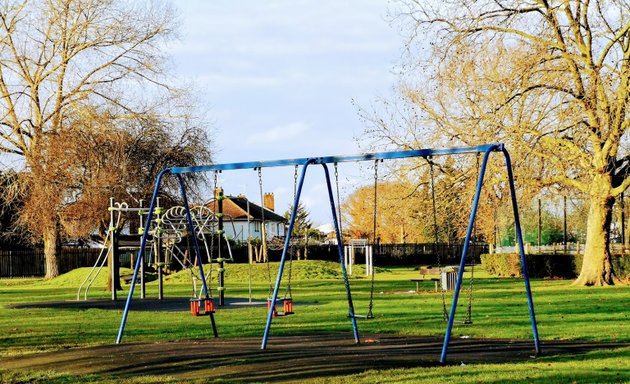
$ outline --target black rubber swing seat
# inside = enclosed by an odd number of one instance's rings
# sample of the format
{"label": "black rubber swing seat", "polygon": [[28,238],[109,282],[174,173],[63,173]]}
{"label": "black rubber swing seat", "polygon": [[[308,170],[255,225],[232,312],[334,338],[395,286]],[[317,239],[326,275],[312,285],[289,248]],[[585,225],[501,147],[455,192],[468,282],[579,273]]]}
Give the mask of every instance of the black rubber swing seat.
{"label": "black rubber swing seat", "polygon": [[364,315],[360,315],[354,314],[356,315],[348,315],[348,318],[363,319],[372,319],[375,317],[371,314]]}

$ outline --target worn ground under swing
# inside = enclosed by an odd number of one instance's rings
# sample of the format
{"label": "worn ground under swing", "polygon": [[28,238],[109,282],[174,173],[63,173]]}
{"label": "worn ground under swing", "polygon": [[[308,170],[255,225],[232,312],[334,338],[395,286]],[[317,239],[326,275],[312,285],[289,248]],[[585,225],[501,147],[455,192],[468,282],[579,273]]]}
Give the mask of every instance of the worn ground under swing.
{"label": "worn ground under swing", "polygon": [[[438,361],[442,344],[442,338],[426,337],[406,337],[386,335],[364,335],[360,345],[356,345],[349,334],[317,334],[270,337],[267,351],[260,350],[260,337],[223,338],[194,341],[183,341],[160,343],[130,343],[73,349],[0,359],[0,367],[7,369],[51,370],[73,374],[100,374],[123,378],[150,375],[168,376],[183,379],[201,379],[252,382],[261,381],[300,381],[310,378],[352,374],[374,369],[433,366],[439,365]],[[453,339],[450,345],[448,359],[450,364],[463,364],[513,362],[533,359],[533,344],[531,340]],[[605,343],[552,341],[541,344],[545,355],[575,355],[598,349],[609,349],[629,346],[630,343]]]}

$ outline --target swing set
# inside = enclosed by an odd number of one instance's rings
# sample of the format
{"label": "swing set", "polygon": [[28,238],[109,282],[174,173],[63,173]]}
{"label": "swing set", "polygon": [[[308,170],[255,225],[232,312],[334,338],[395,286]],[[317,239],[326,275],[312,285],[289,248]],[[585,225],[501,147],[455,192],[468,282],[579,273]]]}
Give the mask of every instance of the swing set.
{"label": "swing set", "polygon": [[[466,259],[474,228],[475,220],[488,160],[491,153],[496,152],[503,153],[505,161],[510,191],[526,294],[536,354],[540,353],[540,346],[534,309],[526,263],[512,168],[510,156],[503,144],[488,144],[478,146],[435,149],[423,149],[374,153],[344,156],[335,156],[317,157],[205,165],[188,167],[175,167],[163,169],[158,175],[146,222],[147,228],[152,222],[157,198],[163,177],[169,174],[176,176],[179,183],[194,251],[197,258],[204,296],[209,297],[200,256],[200,250],[187,198],[182,175],[191,173],[253,169],[258,171],[261,185],[261,168],[291,166],[297,167],[302,166],[300,176],[296,185],[293,205],[275,284],[270,300],[266,323],[260,349],[266,349],[271,326],[274,315],[274,309],[278,299],[280,286],[287,258],[290,252],[292,235],[303,185],[307,171],[311,165],[322,165],[326,182],[329,202],[335,230],[339,260],[341,267],[348,305],[348,314],[351,324],[355,343],[359,344],[360,340],[353,300],[344,261],[344,251],[338,212],[335,206],[335,201],[328,164],[335,164],[335,176],[337,163],[347,162],[380,161],[388,159],[423,158],[430,162],[431,157],[464,154],[478,154],[483,156],[479,169],[475,193],[465,238],[448,320],[439,361],[445,364],[461,287]],[[116,343],[121,343],[126,322],[128,317],[139,267],[142,262],[144,246],[147,240],[146,230],[142,238],[140,250],[120,326]],[[367,316],[371,315],[371,307]]]}
{"label": "swing set", "polygon": [[[433,253],[437,259],[437,268],[440,274],[439,284],[440,288],[443,322],[449,321],[449,314],[446,302],[445,293],[450,285],[449,275],[442,266],[440,252],[438,251],[439,233],[437,219],[437,213],[435,185],[435,164],[431,157],[424,158],[429,166],[429,185],[431,196],[433,239]],[[472,324],[472,306],[475,256],[471,257],[471,273],[469,281],[468,296],[468,304],[464,320],[460,321],[463,324]],[[476,173],[479,178],[484,176],[480,174],[479,165],[479,151],[476,155]],[[472,227],[472,238],[476,238],[476,224],[473,220]],[[466,254],[465,250],[460,267],[463,273],[463,268],[465,264]],[[483,180],[477,179],[478,185],[482,185]],[[436,291],[438,285],[436,282]],[[471,240],[467,238],[466,241]],[[461,281],[459,287],[461,286]]]}
{"label": "swing set", "polygon": [[[267,257],[266,263],[269,286],[267,302],[267,308],[272,317],[286,316],[294,314],[293,307],[293,301],[291,285],[292,270],[292,266],[295,253],[296,242],[289,242],[289,268],[287,288],[282,299],[283,310],[279,312],[276,308],[276,303],[273,299],[273,294],[274,290],[270,262]],[[265,210],[262,173],[262,166],[255,169],[257,171],[261,205],[261,232],[263,243],[263,247],[267,247],[273,242],[267,242],[266,235]],[[298,174],[298,165],[294,165],[294,177],[293,200],[296,200]],[[294,233],[291,231],[291,236],[287,236],[287,238],[293,237]],[[263,254],[267,251],[263,248]],[[250,281],[251,279],[251,268],[250,270]]]}

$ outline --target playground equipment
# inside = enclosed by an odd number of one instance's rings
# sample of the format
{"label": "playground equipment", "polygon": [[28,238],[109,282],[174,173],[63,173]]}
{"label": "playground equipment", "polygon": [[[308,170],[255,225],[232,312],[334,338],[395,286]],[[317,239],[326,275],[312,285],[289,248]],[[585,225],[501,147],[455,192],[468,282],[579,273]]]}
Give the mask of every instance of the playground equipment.
{"label": "playground equipment", "polygon": [[[435,164],[430,156],[425,159],[429,166],[429,185],[431,193],[433,228],[433,254],[437,256],[437,265],[440,275],[439,280],[442,308],[443,321],[449,321],[449,315],[446,302],[445,292],[454,290],[456,286],[458,290],[462,283],[458,287],[457,283],[456,276],[460,268],[463,269],[465,263],[458,267],[442,267],[441,256],[437,248],[439,240],[437,217],[435,185],[435,173],[434,168]],[[468,295],[468,303],[465,318],[461,323],[466,324],[472,324],[472,310],[473,288],[474,274],[475,258],[471,256],[471,275],[469,280]],[[476,155],[476,164],[477,184],[481,185],[483,181],[479,171],[479,151]],[[472,239],[476,234],[476,225],[473,221],[472,226]],[[464,255],[464,259],[468,255]],[[438,285],[436,283],[436,290]]]}
{"label": "playground equipment", "polygon": [[[352,266],[355,256],[356,249],[362,249],[365,257],[366,271],[366,275],[371,277],[368,309],[366,315],[358,315],[355,313],[349,316],[360,319],[374,319],[373,311],[374,301],[375,277],[373,266],[373,246],[378,246],[377,226],[378,198],[378,163],[380,159],[374,160],[374,187],[372,221],[373,226],[372,231],[372,244],[369,244],[368,239],[350,240],[348,246],[344,246],[344,260],[342,261],[347,269],[349,265],[349,274],[352,275]],[[334,167],[335,185],[336,189],[338,217],[338,224],[340,233],[343,233],[342,224],[341,204],[339,190],[339,180],[338,163],[334,162]]]}
{"label": "playground equipment", "polygon": [[[112,280],[111,284],[114,288],[118,280],[117,270],[118,266],[118,253],[121,249],[118,245],[118,233],[121,223],[123,214],[133,212],[139,214],[139,228],[143,229],[144,216],[147,214],[147,209],[142,207],[142,199],[140,202],[140,207],[136,208],[129,207],[128,203],[124,202],[114,202],[114,198],[110,198],[110,205],[108,209],[110,214],[110,221],[106,235],[101,247],[101,251],[93,266],[86,277],[81,284],[77,292],[77,300],[81,300],[81,293],[83,290],[83,300],[87,300],[88,296],[89,290],[96,279],[101,272],[108,260],[113,264],[114,273],[112,273]],[[144,274],[141,274],[141,282],[142,288],[141,296],[143,299],[145,295],[144,284]],[[112,301],[117,299],[116,289],[112,289]],[[156,205],[156,209],[159,213],[159,199]]]}
{"label": "playground equipment", "polygon": [[[146,224],[152,223],[156,200],[160,189],[162,179],[168,174],[175,175],[178,179],[186,213],[188,228],[192,233],[195,254],[199,262],[200,275],[204,276],[200,257],[200,253],[188,203],[182,175],[188,173],[245,169],[255,169],[259,171],[264,167],[302,166],[300,178],[297,184],[295,199],[271,302],[271,309],[275,306],[287,257],[301,193],[307,171],[311,165],[321,165],[324,171],[331,211],[335,228],[339,260],[341,266],[348,304],[348,311],[356,344],[360,341],[350,288],[343,258],[343,245],[328,167],[330,163],[370,161],[389,159],[418,158],[459,154],[483,154],[463,249],[455,288],[440,358],[440,362],[444,363],[447,357],[448,347],[461,286],[466,259],[475,221],[476,214],[488,160],[491,153],[500,151],[504,156],[510,191],[523,274],[534,341],[535,350],[538,354],[540,350],[536,319],[525,259],[522,235],[515,192],[514,180],[510,157],[503,144],[489,144],[473,147],[468,147],[437,149],[423,149],[375,153],[345,156],[328,156],[279,160],[205,165],[189,167],[176,167],[164,169],[158,174]],[[143,258],[143,251],[148,235],[144,233],[129,294],[127,299],[116,342],[120,344],[128,316],[138,271]],[[274,313],[270,309],[267,314],[267,320],[261,346],[261,350],[266,348]],[[208,292],[205,279],[202,279],[204,292]]]}
{"label": "playground equipment", "polygon": [[[189,235],[186,230],[185,215],[184,207],[176,206],[168,209],[162,216],[159,229],[156,233],[162,249],[164,249],[167,256],[165,260],[172,262],[176,262],[181,268],[190,272],[192,284],[192,297],[198,297],[199,293],[197,287],[197,283],[200,279],[195,273],[195,268],[191,267],[194,261],[189,258],[188,251]],[[214,222],[215,216],[209,208],[202,206],[196,206],[191,209],[193,219],[193,223],[197,229],[197,236],[204,246],[207,262],[211,265],[205,277],[207,278],[212,275],[212,268],[214,245],[214,233],[215,235]]]}
{"label": "playground equipment", "polygon": [[352,267],[355,262],[357,253],[361,253],[365,258],[365,273],[367,277],[373,274],[373,247],[368,243],[368,239],[350,239],[347,245],[344,245],[344,263],[346,267],[349,276],[353,275],[353,271]]}
{"label": "playground equipment", "polygon": [[[125,202],[115,202],[111,197],[109,210],[110,214],[110,223],[99,256],[77,291],[77,300],[87,300],[89,290],[107,262],[113,265],[112,284],[114,288],[118,280],[118,261],[120,252],[124,251],[139,252],[141,237],[146,231],[150,236],[145,245],[145,252],[148,253],[140,267],[141,298],[145,299],[145,265],[154,266],[157,273],[158,283],[158,300],[163,300],[163,274],[168,266],[177,265],[182,269],[190,271],[192,286],[192,299],[202,300],[197,284],[201,279],[195,274],[194,261],[188,256],[189,240],[184,206],[174,206],[165,211],[159,204],[159,199],[157,199],[155,213],[156,219],[145,227],[144,223],[149,210],[142,206],[142,200],[139,207],[131,207]],[[218,219],[224,217],[220,206],[216,214],[206,206],[199,205],[191,209],[193,222],[198,238],[203,244],[210,267],[205,277],[212,280],[212,263],[221,263],[233,260],[232,253],[229,243],[223,236],[223,221]],[[123,214],[136,213],[139,218],[138,235],[121,235]],[[224,265],[217,269],[220,284],[216,289],[221,292],[219,305],[224,305],[224,281],[223,277]],[[222,257],[222,245],[226,245],[229,257]],[[112,301],[117,299],[116,290],[112,289]],[[201,309],[213,307],[213,303],[200,306]],[[215,236],[219,238],[217,246],[214,242]],[[218,257],[213,255],[216,247]],[[125,241],[127,245],[121,245],[121,240]]]}
{"label": "playground equipment", "polygon": [[[225,258],[221,257],[221,243],[224,239],[222,203],[223,199],[223,191],[215,188],[215,198],[218,203],[218,211],[214,212],[205,205],[201,205],[190,207],[177,206],[169,208],[159,219],[158,228],[154,232],[161,249],[163,244],[170,254],[171,260],[175,260],[182,268],[189,271],[192,283],[192,291],[190,300],[190,311],[193,316],[209,316],[214,336],[219,337],[214,316],[215,310],[212,289],[208,289],[207,285],[212,285],[213,262],[218,262],[219,284],[217,288],[219,295],[219,306],[224,306],[224,266]],[[205,275],[203,270],[201,254],[199,250],[199,241],[203,244],[209,268]],[[191,241],[194,245],[196,257],[192,258],[187,254]],[[214,257],[215,243],[215,237],[218,237],[218,257]],[[203,290],[198,290],[197,281],[202,281]],[[199,269],[196,273],[195,262],[199,263]],[[185,242],[186,248],[181,248]]]}
{"label": "playground equipment", "polygon": [[[291,286],[292,267],[295,251],[296,244],[293,242],[288,243],[290,259],[289,257],[289,267],[288,284],[283,299],[283,311],[277,311],[275,300],[273,300],[274,287],[272,282],[270,262],[267,258],[267,270],[269,286],[267,304],[268,312],[274,317],[291,315],[294,314],[293,307],[293,300]],[[261,166],[257,170],[262,211],[262,221],[261,230],[263,255],[266,251],[266,249],[269,245],[266,239],[265,210],[264,205],[264,199],[262,173]],[[298,169],[297,164],[294,167],[294,202],[296,194]],[[290,238],[294,235],[292,225],[289,230],[292,233],[286,238]],[[250,281],[251,279],[251,268],[250,270]],[[279,285],[280,281],[276,283]]]}

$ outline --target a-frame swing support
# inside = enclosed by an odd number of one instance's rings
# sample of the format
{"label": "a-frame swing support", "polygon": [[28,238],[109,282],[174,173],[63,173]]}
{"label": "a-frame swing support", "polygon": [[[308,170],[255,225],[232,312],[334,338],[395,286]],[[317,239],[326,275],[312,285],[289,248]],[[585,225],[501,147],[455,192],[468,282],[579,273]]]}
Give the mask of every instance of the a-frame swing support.
{"label": "a-frame swing support", "polygon": [[[173,167],[162,170],[157,178],[145,228],[150,228],[162,178],[169,173],[177,176],[184,202],[189,228],[193,237],[196,241],[183,181],[181,175],[190,173],[289,166],[303,166],[297,187],[296,194],[272,299],[271,308],[275,307],[294,225],[303,185],[308,167],[312,165],[323,165],[337,241],[338,251],[348,303],[349,317],[351,321],[355,343],[360,342],[350,287],[343,257],[343,243],[338,222],[330,177],[327,164],[421,157],[426,158],[434,156],[474,153],[483,153],[484,155],[480,170],[465,240],[452,304],[444,339],[440,362],[445,364],[461,285],[463,277],[463,273],[486,169],[490,153],[495,152],[503,152],[507,171],[520,256],[536,354],[541,353],[533,302],[526,263],[511,161],[510,157],[503,144],[486,144],[481,146],[435,149],[425,149],[384,152],[344,156],[335,156],[300,158],[279,160],[216,164],[188,167]],[[133,294],[139,266],[142,262],[144,246],[147,240],[148,230],[144,230],[141,246],[116,343],[121,342]],[[273,311],[269,311],[260,349],[266,349],[273,316]],[[204,276],[198,244],[195,240],[193,245],[199,265],[204,291],[207,295],[208,290]]]}

